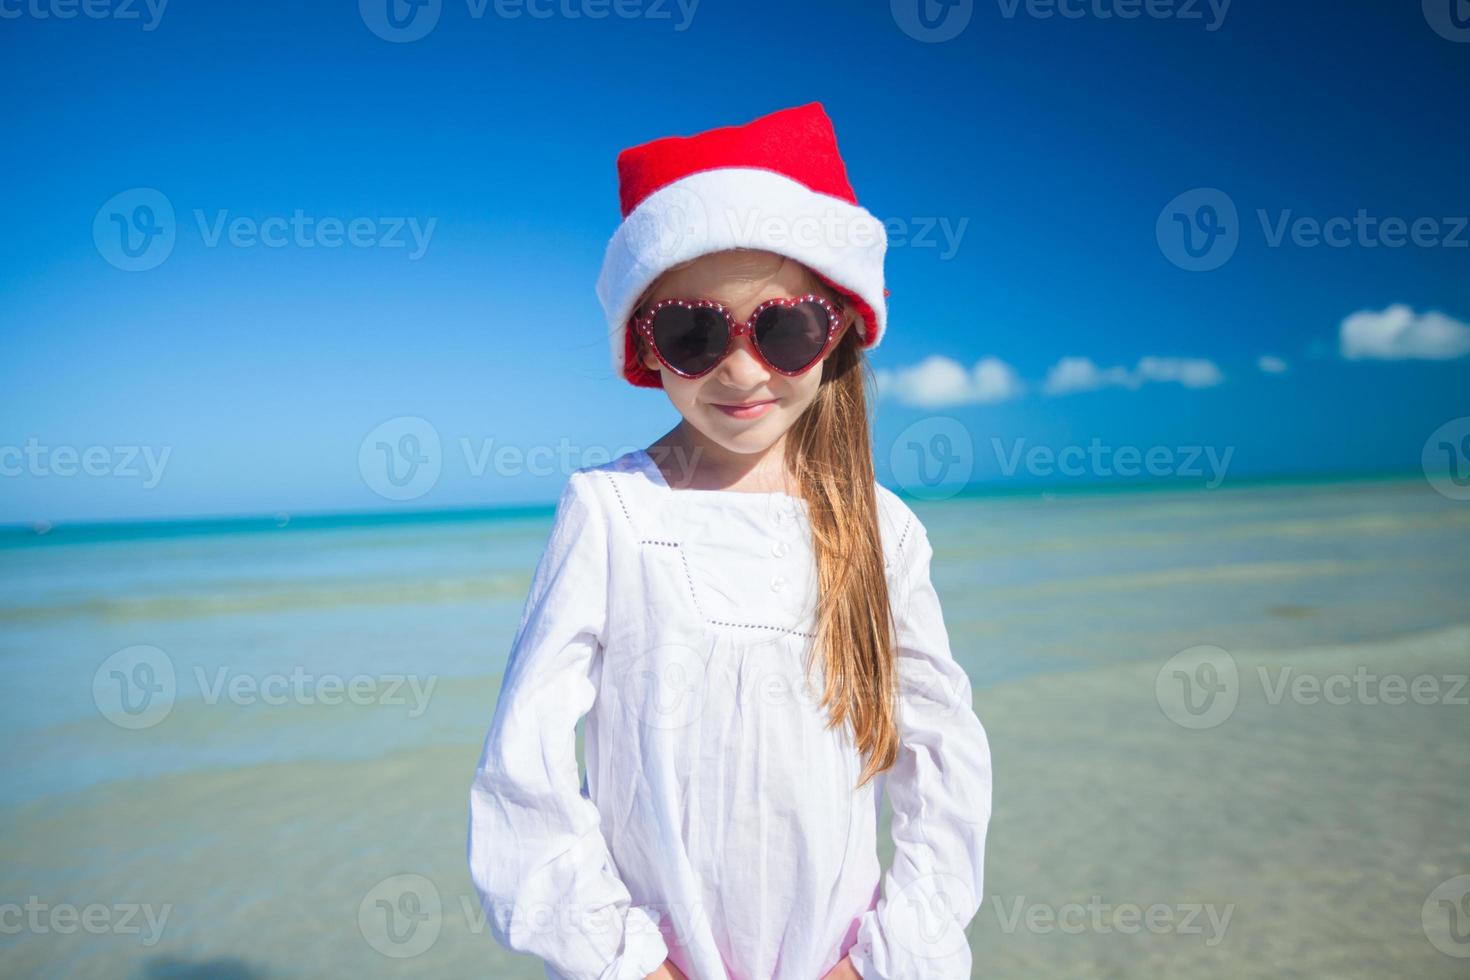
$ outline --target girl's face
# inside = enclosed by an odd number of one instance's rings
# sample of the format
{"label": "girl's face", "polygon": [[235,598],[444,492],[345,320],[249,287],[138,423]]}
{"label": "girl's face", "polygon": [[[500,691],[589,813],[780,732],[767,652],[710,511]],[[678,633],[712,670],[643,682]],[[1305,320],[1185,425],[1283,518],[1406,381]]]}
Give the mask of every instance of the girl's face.
{"label": "girl's face", "polygon": [[[689,380],[665,368],[651,350],[643,350],[643,364],[660,373],[664,390],[685,420],[707,438],[733,453],[761,453],[776,443],[817,396],[827,356],[802,374],[792,378],[769,369],[754,354],[749,333],[738,337],[729,355],[705,376]],[[836,299],[805,266],[769,252],[741,250],[708,254],[664,274],[644,300],[639,311],[663,298],[710,299],[724,304],[738,320],[745,320],[761,301],[813,293]]]}

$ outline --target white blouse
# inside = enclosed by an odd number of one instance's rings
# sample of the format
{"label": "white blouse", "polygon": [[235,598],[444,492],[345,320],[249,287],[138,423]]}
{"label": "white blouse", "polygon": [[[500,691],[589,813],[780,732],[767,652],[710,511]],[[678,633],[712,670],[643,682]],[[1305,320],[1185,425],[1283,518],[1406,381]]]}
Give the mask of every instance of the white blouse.
{"label": "white blouse", "polygon": [[[880,795],[873,782],[854,791],[862,763],[847,726],[830,730],[820,702],[823,666],[812,662],[816,570],[804,500],[787,494],[671,488],[647,451],[573,472],[559,501],[548,545],[534,575],[471,794],[468,859],[493,934],[505,947],[542,958],[552,978],[641,980],[668,956],[692,980],[818,980],[847,953],[863,978],[969,978],[972,958],[964,931],[981,901],[984,844],[991,806],[991,763],[986,733],[972,709],[970,681],[952,655],[929,570],[932,551],[924,526],[897,495],[878,485],[880,523],[897,638],[900,751],[895,765],[879,779],[892,805],[895,858],[881,881],[876,842]],[[579,780],[574,727],[585,714],[585,783]]]}

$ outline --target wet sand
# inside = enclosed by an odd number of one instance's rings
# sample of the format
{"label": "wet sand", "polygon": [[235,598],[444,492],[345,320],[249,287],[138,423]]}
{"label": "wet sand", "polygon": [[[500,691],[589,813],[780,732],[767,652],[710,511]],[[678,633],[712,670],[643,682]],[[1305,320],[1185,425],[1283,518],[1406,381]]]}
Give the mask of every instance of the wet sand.
{"label": "wet sand", "polygon": [[[997,977],[1463,977],[1465,963],[1434,948],[1420,918],[1425,899],[1441,881],[1470,871],[1470,707],[1455,703],[1406,704],[1304,702],[1288,693],[1271,703],[1282,677],[1353,675],[1452,678],[1470,673],[1470,624],[1377,642],[1291,650],[1230,650],[1239,672],[1238,705],[1215,727],[1188,730],[1166,717],[1155,684],[1163,661],[1144,661],[1020,679],[977,692],[976,706],[993,737],[997,790],[985,901],[969,932],[978,975]],[[462,743],[424,747],[363,760],[276,763],[122,781],[7,809],[0,891],[15,902],[33,894],[47,904],[145,903],[163,926],[153,945],[144,915],[135,916],[136,934],[32,933],[4,937],[5,974],[98,977],[446,976],[541,977],[540,964],[505,953],[488,935],[464,867],[466,789],[480,746]],[[442,708],[467,711],[494,703],[494,680],[447,681]],[[309,714],[332,708],[281,707],[275,720],[310,731]]]}

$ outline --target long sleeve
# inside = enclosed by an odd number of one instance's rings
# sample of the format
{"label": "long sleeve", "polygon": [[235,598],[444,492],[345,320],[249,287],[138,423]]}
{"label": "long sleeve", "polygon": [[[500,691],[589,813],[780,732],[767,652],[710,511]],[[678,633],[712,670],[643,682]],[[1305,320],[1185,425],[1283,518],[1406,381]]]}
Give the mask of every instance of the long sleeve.
{"label": "long sleeve", "polygon": [[884,776],[893,813],[892,830],[895,854],[876,907],[860,916],[856,944],[848,951],[852,963],[865,980],[958,980],[971,977],[971,955],[965,930],[982,902],[984,849],[991,808],[991,759],[986,732],[972,709],[970,680],[952,654],[937,594],[929,577],[933,550],[923,525],[912,514],[893,587],[899,682],[898,726],[901,745],[895,764]]}
{"label": "long sleeve", "polygon": [[494,937],[507,948],[543,959],[549,977],[570,980],[642,980],[665,960],[668,949],[658,929],[658,911],[632,905],[628,889],[618,875],[601,829],[598,808],[582,793],[575,751],[575,725],[590,709],[597,694],[594,683],[608,617],[608,527],[588,473],[572,473],[558,503],[549,542],[533,576],[488,735],[471,790],[468,853],[470,870]]}

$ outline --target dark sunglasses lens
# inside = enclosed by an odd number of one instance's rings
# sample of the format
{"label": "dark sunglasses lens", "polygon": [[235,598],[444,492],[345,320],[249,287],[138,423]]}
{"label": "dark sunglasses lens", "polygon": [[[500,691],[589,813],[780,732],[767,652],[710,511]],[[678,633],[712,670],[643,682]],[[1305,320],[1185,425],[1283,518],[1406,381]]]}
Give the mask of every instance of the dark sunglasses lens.
{"label": "dark sunglasses lens", "polygon": [[770,363],[782,371],[797,372],[811,366],[820,354],[827,338],[828,328],[828,315],[826,310],[817,303],[805,302],[788,307],[774,306],[762,312],[754,325],[754,340]]}
{"label": "dark sunglasses lens", "polygon": [[702,373],[718,362],[728,345],[728,327],[724,316],[716,309],[669,306],[661,309],[653,316],[653,335],[655,344],[665,360],[677,370],[690,375]]}

